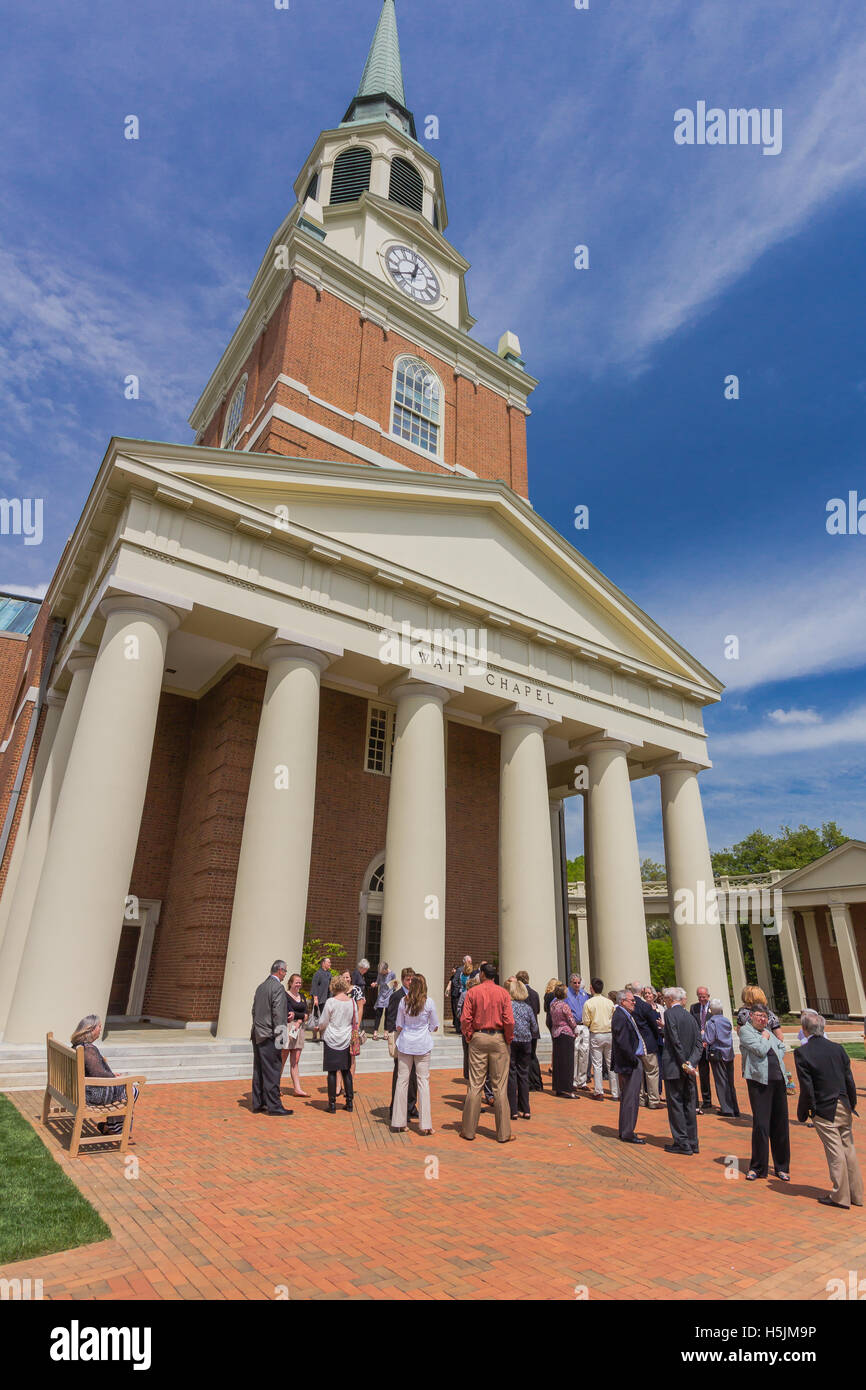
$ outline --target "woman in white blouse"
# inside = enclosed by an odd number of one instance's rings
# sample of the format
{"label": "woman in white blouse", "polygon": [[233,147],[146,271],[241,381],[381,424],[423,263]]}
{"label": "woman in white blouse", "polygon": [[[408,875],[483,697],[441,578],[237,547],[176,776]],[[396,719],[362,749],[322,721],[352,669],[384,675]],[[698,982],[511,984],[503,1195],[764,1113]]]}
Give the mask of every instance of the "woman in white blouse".
{"label": "woman in white blouse", "polygon": [[328,1099],[328,1111],[333,1114],[336,1110],[336,1091],[337,1074],[341,1074],[346,1100],[346,1110],[352,1111],[354,1095],[350,1050],[351,1036],[356,1007],[354,1001],[349,997],[344,979],[338,976],[332,983],[331,996],[324,1005],[320,1017],[320,1026],[323,1031],[323,1065],[327,1075]]}
{"label": "woman in white blouse", "polygon": [[420,1134],[433,1135],[429,1079],[430,1057],[439,1023],[434,1003],[428,998],[426,979],[417,973],[412,980],[406,997],[401,1000],[397,1013],[395,1038],[397,1051],[398,1071],[393,1104],[391,1128],[395,1131],[406,1130],[409,1079],[414,1065],[416,1076],[420,1117]]}

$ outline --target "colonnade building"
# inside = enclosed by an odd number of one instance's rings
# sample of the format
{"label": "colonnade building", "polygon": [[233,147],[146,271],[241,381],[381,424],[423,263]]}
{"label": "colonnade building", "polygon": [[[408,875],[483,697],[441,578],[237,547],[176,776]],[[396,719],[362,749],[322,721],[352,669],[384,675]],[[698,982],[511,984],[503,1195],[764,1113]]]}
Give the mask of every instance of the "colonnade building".
{"label": "colonnade building", "polygon": [[276,956],[298,965],[305,934],[424,972],[440,1005],[448,968],[466,952],[497,957],[502,975],[525,967],[538,988],[565,970],[568,915],[563,829],[563,799],[584,796],[592,969],[613,986],[649,973],[632,781],[655,779],[663,815],[669,885],[691,892],[696,910],[673,930],[680,982],[727,993],[722,931],[699,910],[712,876],[698,780],[708,760],[701,710],[720,697],[720,683],[536,513],[527,497],[526,424],[534,382],[509,331],[495,352],[472,339],[464,257],[450,244],[442,172],[406,106],[393,1],[385,0],[360,87],[341,122],[320,135],[294,186],[296,200],[261,260],[245,312],[192,413],[194,445],[113,438],[19,659],[0,760],[6,819],[0,905],[0,1023],[6,1043],[66,1036],[86,1012],[213,1028],[226,1037],[248,1037],[252,992]]}

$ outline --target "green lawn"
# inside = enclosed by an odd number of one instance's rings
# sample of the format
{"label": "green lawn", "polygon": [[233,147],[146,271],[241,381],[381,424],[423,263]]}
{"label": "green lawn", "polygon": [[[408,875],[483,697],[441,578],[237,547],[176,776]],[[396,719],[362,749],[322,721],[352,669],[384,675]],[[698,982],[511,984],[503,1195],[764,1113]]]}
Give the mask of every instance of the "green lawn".
{"label": "green lawn", "polygon": [[110,1238],[110,1229],[56,1162],[35,1131],[4,1095],[0,1095],[0,1265]]}
{"label": "green lawn", "polygon": [[866,1049],[864,1049],[864,1043],[858,1042],[844,1042],[842,1045],[848,1054],[850,1058],[862,1060],[866,1059]]}

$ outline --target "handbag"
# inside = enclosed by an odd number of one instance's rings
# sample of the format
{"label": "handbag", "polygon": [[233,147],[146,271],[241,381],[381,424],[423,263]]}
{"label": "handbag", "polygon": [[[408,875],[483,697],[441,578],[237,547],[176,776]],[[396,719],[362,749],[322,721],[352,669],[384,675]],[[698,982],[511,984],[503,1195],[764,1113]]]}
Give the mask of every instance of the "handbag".
{"label": "handbag", "polygon": [[357,1001],[353,1001],[353,1018],[350,1045],[350,1055],[356,1057],[360,1054],[362,1046],[366,1040],[366,1036],[360,1027],[358,1017]]}

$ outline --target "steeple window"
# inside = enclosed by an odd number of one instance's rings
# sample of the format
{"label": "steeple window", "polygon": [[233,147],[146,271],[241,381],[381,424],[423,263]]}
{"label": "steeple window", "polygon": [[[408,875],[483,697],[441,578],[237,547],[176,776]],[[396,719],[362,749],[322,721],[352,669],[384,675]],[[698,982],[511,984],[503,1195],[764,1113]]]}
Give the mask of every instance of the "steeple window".
{"label": "steeple window", "polygon": [[397,155],[392,161],[390,175],[389,200],[418,212],[423,212],[423,180],[413,165]]}
{"label": "steeple window", "polygon": [[337,158],[334,164],[330,200],[331,205],[354,202],[359,199],[363,191],[368,190],[370,186],[372,162],[372,152],[366,148],[354,146],[343,151]]}
{"label": "steeple window", "polygon": [[409,357],[399,359],[396,365],[392,421],[392,431],[395,436],[434,456],[440,456],[442,386],[439,379],[425,363]]}

